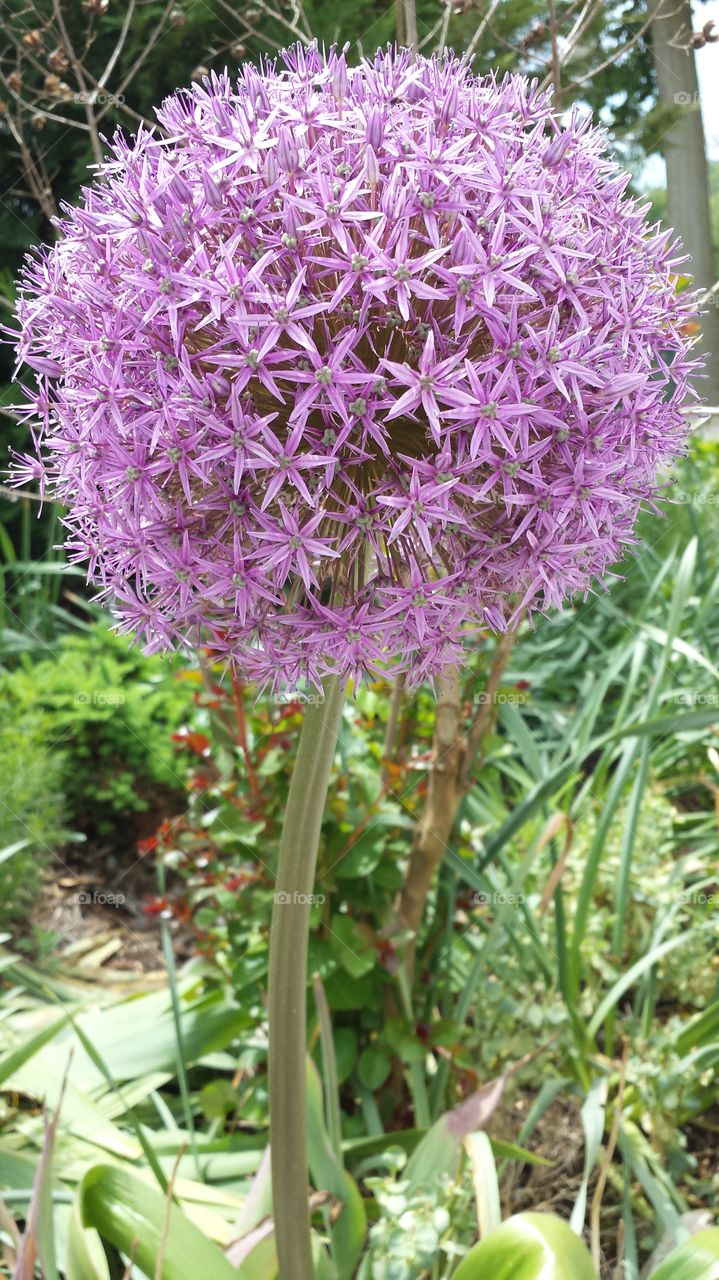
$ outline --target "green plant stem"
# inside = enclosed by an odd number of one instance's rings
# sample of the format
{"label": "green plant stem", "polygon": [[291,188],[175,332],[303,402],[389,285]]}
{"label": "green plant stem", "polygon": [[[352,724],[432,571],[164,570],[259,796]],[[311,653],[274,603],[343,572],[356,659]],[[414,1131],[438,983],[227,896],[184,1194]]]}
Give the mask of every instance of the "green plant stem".
{"label": "green plant stem", "polygon": [[343,1163],[341,1116],[337,1064],[332,1031],[331,1012],[319,974],[315,973],[313,977],[313,991],[318,1020],[323,1067],[323,1080],[327,1130],[333,1150],[339,1164]]}
{"label": "green plant stem", "polygon": [[[175,1037],[177,1076],[183,1115],[187,1131],[194,1164],[197,1181],[204,1182],[204,1178],[198,1152],[194,1125],[188,1075],[183,1042],[181,1005],[177,982],[177,978],[172,941],[167,921],[161,918],[161,942],[167,973]],[[164,895],[166,887],[166,869],[164,863],[160,861],[157,868],[159,894]]]}
{"label": "green plant stem", "polygon": [[306,1089],[306,995],[309,922],[320,831],[332,763],[339,730],[344,690],[338,679],[332,676],[324,682],[324,701],[308,704],[290,784],[280,846],[270,940],[269,975],[269,1081],[273,1206],[279,1272],[283,1280],[309,1280],[313,1273],[310,1237]]}

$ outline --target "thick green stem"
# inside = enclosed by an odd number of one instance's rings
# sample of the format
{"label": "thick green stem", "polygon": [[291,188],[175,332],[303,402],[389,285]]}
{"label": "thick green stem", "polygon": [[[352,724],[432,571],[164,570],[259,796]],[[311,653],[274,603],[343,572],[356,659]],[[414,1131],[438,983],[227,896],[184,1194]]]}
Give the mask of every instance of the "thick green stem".
{"label": "thick green stem", "polygon": [[290,785],[280,847],[270,939],[269,980],[269,1071],[270,1127],[274,1217],[279,1269],[282,1280],[310,1280],[313,1273],[310,1235],[306,1095],[306,1000],[308,932],[320,830],[340,721],[345,689],[334,676],[324,682],[324,700],[308,704],[299,742],[298,753]]}

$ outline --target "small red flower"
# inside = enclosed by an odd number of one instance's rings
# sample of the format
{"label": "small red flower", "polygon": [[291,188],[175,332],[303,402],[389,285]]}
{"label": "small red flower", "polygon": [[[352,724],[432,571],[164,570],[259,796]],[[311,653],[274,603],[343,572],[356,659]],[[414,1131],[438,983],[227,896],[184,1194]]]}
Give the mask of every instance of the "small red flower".
{"label": "small red flower", "polygon": [[182,730],[179,733],[171,735],[171,741],[176,742],[189,749],[194,753],[200,756],[207,756],[210,752],[210,740],[204,735],[198,732]]}
{"label": "small red flower", "polygon": [[157,897],[152,899],[144,905],[143,910],[144,914],[150,917],[154,917],[159,915],[163,912],[169,910],[169,902],[167,897]]}

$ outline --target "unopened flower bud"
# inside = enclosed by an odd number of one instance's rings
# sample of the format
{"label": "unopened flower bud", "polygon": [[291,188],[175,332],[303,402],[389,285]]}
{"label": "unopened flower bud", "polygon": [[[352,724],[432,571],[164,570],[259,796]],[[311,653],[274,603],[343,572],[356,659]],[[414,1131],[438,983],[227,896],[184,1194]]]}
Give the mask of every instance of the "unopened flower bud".
{"label": "unopened flower bud", "polygon": [[276,150],[276,157],[279,168],[291,176],[298,171],[300,162],[299,149],[289,128],[283,125],[279,132],[278,142]]}
{"label": "unopened flower bud", "polygon": [[336,68],[332,80],[332,93],[334,98],[339,102],[347,96],[349,84],[346,61],[343,54],[337,59]]}
{"label": "unopened flower bud", "polygon": [[374,187],[378,183],[380,175],[379,163],[373,147],[368,146],[365,153],[364,172],[366,178],[370,185]]}
{"label": "unopened flower bud", "polygon": [[262,169],[262,175],[266,185],[271,186],[277,182],[279,175],[279,170],[276,158],[274,152],[271,151],[267,153]]}
{"label": "unopened flower bud", "polygon": [[544,164],[548,167],[554,167],[559,165],[564,158],[569,148],[572,138],[570,131],[566,130],[558,135],[549,145],[545,151],[543,157]]}
{"label": "unopened flower bud", "polygon": [[223,198],[217,183],[205,169],[201,170],[201,178],[204,194],[209,205],[213,208],[218,209],[222,207],[223,203]]}
{"label": "unopened flower bud", "polygon": [[457,115],[459,99],[458,89],[456,84],[454,84],[441,105],[439,117],[440,124],[445,127],[452,123]]}
{"label": "unopened flower bud", "polygon": [[382,143],[384,131],[384,121],[382,112],[378,108],[373,108],[370,112],[367,119],[366,138],[368,144],[374,151],[378,151]]}

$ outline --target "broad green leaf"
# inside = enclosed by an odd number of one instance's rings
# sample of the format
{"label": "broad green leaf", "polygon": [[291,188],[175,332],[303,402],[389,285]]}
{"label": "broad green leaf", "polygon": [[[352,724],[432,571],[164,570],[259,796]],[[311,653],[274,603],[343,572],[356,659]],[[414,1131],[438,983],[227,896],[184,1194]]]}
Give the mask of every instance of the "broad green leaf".
{"label": "broad green leaf", "polygon": [[79,1198],[76,1198],[73,1204],[68,1229],[68,1242],[65,1272],[66,1280],[110,1280],[110,1274],[106,1256],[97,1232],[90,1228],[85,1228],[82,1223]]}
{"label": "broad green leaf", "polygon": [[[167,1205],[165,1197],[150,1183],[128,1170],[99,1164],[90,1168],[83,1179],[79,1192],[82,1222],[86,1228],[94,1228],[100,1236],[128,1257],[132,1256],[137,1266],[148,1276],[164,1280],[249,1280],[249,1273],[242,1267],[234,1268],[217,1247],[196,1228],[176,1204]],[[161,1254],[161,1267],[158,1275],[156,1268]]]}
{"label": "broad green leaf", "polygon": [[708,1044],[715,1040],[719,1034],[719,1000],[710,1005],[699,1014],[691,1018],[682,1029],[677,1038],[676,1046],[678,1053],[683,1054],[694,1048]]}
{"label": "broad green leaf", "polygon": [[651,1275],[650,1280],[719,1280],[719,1228],[712,1228],[699,1233],[681,1245],[668,1256]]}
{"label": "broad green leaf", "polygon": [[0,1057],[0,1085],[16,1073],[24,1064],[50,1042],[67,1023],[69,1017],[63,1016],[57,1020]]}
{"label": "broad green leaf", "polygon": [[332,1253],[338,1276],[352,1276],[361,1256],[367,1225],[363,1199],[354,1180],[335,1156],[324,1122],[322,1091],[319,1075],[312,1061],[308,1059],[308,1148],[310,1169],[314,1186],[319,1190],[327,1190],[341,1202],[343,1207],[331,1226]]}
{"label": "broad green leaf", "polygon": [[598,1280],[588,1250],[566,1223],[550,1215],[530,1213],[512,1218],[472,1249],[457,1269],[453,1280]]}
{"label": "broad green leaf", "polygon": [[479,1233],[481,1238],[485,1238],[501,1225],[501,1207],[497,1171],[492,1146],[486,1132],[481,1131],[467,1135],[464,1143],[471,1166],[476,1198]]}
{"label": "broad green leaf", "polygon": [[589,1180],[598,1156],[605,1127],[605,1108],[606,1086],[605,1081],[601,1079],[594,1082],[582,1106],[581,1116],[585,1139],[585,1146],[583,1176],[571,1217],[571,1229],[578,1234],[582,1232],[585,1220]]}
{"label": "broad green leaf", "polygon": [[389,1054],[382,1050],[368,1045],[361,1053],[357,1067],[357,1074],[362,1085],[372,1092],[380,1088],[385,1082],[391,1072],[391,1060]]}
{"label": "broad green leaf", "polygon": [[338,879],[364,878],[372,873],[384,855],[384,844],[382,840],[364,838],[360,837],[352,848],[337,863],[335,870]]}
{"label": "broad green leaf", "polygon": [[[156,1071],[174,1071],[176,1066],[176,1040],[170,1000],[166,991],[160,991],[82,1016],[80,1020],[83,1030],[115,1080],[121,1082]],[[189,1000],[181,993],[182,1040],[186,1063],[191,1063],[208,1053],[225,1047],[244,1024],[245,1013],[218,993],[198,1000]],[[102,1075],[93,1064],[88,1075],[93,1084],[102,1080]],[[70,1078],[75,1079],[75,1063]],[[83,1051],[75,1057],[85,1058]]]}
{"label": "broad green leaf", "polygon": [[3,1190],[28,1190],[32,1187],[36,1171],[38,1158],[36,1154],[32,1156],[19,1152],[4,1145],[0,1145],[0,1199]]}
{"label": "broad green leaf", "polygon": [[337,914],[332,917],[330,929],[330,939],[332,950],[339,964],[354,978],[359,978],[371,971],[376,961],[376,951],[373,945],[373,937],[370,929],[346,915]]}
{"label": "broad green leaf", "polygon": [[463,1143],[469,1135],[483,1129],[499,1103],[507,1077],[501,1076],[487,1084],[452,1110],[442,1115],[430,1128],[411,1156],[404,1174],[408,1185],[408,1195],[414,1195],[421,1191],[430,1192],[436,1187],[437,1181],[447,1175],[453,1178],[457,1175]]}

